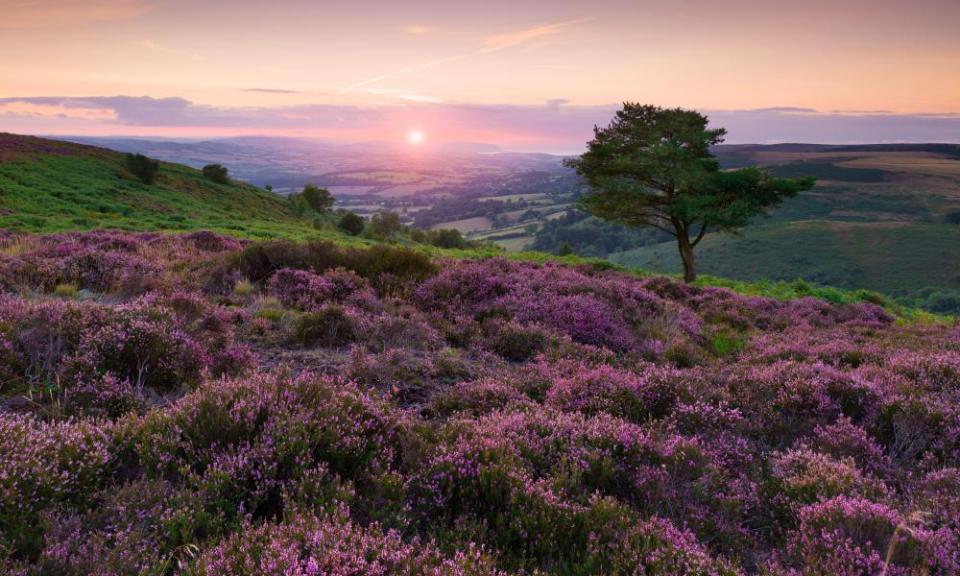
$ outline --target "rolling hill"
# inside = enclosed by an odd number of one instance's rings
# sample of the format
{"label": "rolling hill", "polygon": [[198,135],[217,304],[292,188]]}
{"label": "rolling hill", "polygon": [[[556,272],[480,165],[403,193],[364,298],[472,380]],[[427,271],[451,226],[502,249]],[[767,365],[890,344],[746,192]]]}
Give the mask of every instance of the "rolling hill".
{"label": "rolling hill", "polygon": [[163,230],[178,231],[205,229],[251,238],[317,236],[310,221],[296,215],[282,197],[236,180],[223,185],[205,179],[200,171],[183,165],[164,162],[153,185],[142,184],[127,169],[124,154],[102,148],[54,140],[0,133],[0,228],[27,232],[50,232],[109,228],[133,231]]}
{"label": "rolling hill", "polygon": [[[792,145],[760,146],[721,146],[715,152],[725,167],[759,165],[782,177],[813,176],[819,179],[815,189],[788,202],[739,236],[709,234],[699,249],[699,266],[704,273],[750,281],[761,279],[790,280],[799,278],[827,285],[878,290],[939,311],[960,310],[960,225],[955,223],[960,216],[960,146],[935,144],[848,146]],[[669,242],[608,254],[613,262],[660,272],[674,272],[680,268],[675,246]]]}

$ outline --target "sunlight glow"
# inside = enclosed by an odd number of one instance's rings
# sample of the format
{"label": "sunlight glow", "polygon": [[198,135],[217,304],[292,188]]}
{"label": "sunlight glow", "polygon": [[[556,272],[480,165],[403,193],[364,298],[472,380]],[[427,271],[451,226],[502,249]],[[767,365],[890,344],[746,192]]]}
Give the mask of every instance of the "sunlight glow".
{"label": "sunlight glow", "polygon": [[425,137],[423,132],[419,130],[411,130],[407,135],[407,139],[410,144],[417,145],[421,144],[424,140]]}

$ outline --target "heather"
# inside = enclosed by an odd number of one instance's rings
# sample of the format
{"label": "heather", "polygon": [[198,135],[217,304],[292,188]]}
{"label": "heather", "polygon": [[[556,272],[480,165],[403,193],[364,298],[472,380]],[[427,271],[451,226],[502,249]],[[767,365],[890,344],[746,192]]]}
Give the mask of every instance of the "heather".
{"label": "heather", "polygon": [[432,260],[420,253],[387,245],[365,250],[320,243],[251,243],[204,232],[185,234],[90,232],[45,236],[3,235],[0,247],[0,572],[14,574],[475,574],[593,574],[950,575],[960,570],[960,329],[950,321],[917,323],[876,304],[809,297],[775,299],[656,277],[642,278],[597,266],[490,259]]}

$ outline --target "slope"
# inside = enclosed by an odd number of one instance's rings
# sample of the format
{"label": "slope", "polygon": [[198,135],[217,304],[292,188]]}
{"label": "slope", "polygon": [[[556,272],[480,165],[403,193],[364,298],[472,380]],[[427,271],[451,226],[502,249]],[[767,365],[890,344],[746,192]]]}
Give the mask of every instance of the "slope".
{"label": "slope", "polygon": [[200,171],[182,165],[164,162],[154,183],[145,186],[126,169],[124,154],[101,148],[27,136],[0,133],[0,228],[19,231],[48,232],[110,228],[134,231],[168,230],[175,231],[205,229],[251,238],[285,237],[294,238],[323,235],[314,230],[310,221],[295,214],[282,197],[236,180],[224,185],[204,179]]}

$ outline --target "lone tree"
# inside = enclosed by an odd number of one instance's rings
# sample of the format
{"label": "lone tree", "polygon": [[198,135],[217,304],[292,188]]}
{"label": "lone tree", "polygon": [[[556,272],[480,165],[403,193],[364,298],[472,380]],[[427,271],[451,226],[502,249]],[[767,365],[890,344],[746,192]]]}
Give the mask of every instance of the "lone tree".
{"label": "lone tree", "polygon": [[711,152],[711,146],[721,143],[726,132],[723,128],[707,129],[708,117],[691,110],[663,108],[627,102],[606,128],[594,127],[595,137],[588,144],[588,152],[566,163],[586,179],[592,190],[579,201],[580,208],[598,217],[636,227],[654,227],[676,237],[684,272],[684,280],[689,283],[696,279],[694,249],[709,231],[735,232],[747,225],[752,217],[762,214],[783,200],[811,187],[815,183],[812,178],[790,179],[777,178],[758,168],[722,170]]}
{"label": "lone tree", "polygon": [[202,173],[204,177],[214,182],[222,184],[226,184],[230,182],[228,169],[222,165],[218,164],[210,164],[204,166],[202,169]]}
{"label": "lone tree", "polygon": [[327,189],[320,188],[312,184],[307,184],[301,193],[303,198],[312,210],[318,213],[323,213],[329,210],[334,205],[335,199]]}

